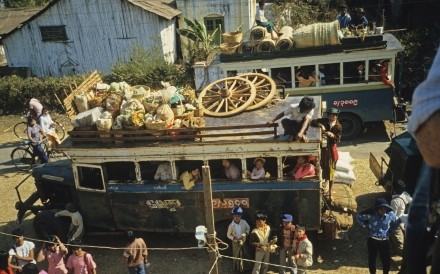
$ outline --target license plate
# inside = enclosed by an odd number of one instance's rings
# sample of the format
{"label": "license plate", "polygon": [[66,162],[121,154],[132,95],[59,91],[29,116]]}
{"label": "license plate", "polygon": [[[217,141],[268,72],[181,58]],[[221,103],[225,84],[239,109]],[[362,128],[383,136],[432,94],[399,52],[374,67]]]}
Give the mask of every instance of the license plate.
{"label": "license plate", "polygon": [[240,206],[243,208],[249,208],[249,199],[247,198],[225,198],[221,199],[213,199],[213,208],[233,208],[236,206]]}

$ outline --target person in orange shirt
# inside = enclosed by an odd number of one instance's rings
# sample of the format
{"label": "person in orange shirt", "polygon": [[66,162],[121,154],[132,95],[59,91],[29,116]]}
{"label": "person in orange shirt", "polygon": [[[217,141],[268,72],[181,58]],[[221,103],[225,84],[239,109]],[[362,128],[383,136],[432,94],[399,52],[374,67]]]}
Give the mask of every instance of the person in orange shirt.
{"label": "person in orange shirt", "polygon": [[297,163],[293,171],[295,180],[298,180],[307,176],[311,176],[316,175],[316,171],[314,166],[308,161],[308,157],[304,156],[298,156],[297,161]]}

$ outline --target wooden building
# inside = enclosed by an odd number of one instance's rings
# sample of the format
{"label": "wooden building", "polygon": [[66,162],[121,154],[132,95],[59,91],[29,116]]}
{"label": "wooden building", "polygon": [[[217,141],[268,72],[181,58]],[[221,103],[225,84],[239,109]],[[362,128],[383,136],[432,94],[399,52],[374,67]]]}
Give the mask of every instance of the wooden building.
{"label": "wooden building", "polygon": [[29,67],[32,74],[41,77],[67,75],[78,73],[85,73],[96,69],[104,73],[110,72],[111,67],[119,61],[127,61],[130,50],[135,46],[149,50],[153,48],[157,49],[164,59],[170,62],[174,62],[176,58],[176,23],[175,19],[181,12],[173,6],[173,0],[123,0],[119,1],[109,0],[54,0],[50,4],[23,23],[1,37],[9,67]]}

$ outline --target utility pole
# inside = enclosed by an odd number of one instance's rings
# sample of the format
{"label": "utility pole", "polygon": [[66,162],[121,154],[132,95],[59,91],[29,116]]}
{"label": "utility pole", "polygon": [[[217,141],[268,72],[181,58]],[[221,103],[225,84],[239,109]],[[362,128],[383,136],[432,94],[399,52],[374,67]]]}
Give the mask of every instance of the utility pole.
{"label": "utility pole", "polygon": [[[205,214],[207,227],[208,235],[215,235],[215,226],[213,210],[212,197],[212,190],[210,172],[210,166],[202,166],[203,184],[204,194]],[[218,274],[218,265],[216,261],[217,254],[216,253],[218,250],[216,241],[214,236],[210,236],[206,239],[208,244],[210,253],[209,252],[210,261],[211,265],[216,264],[213,268],[211,273]]]}

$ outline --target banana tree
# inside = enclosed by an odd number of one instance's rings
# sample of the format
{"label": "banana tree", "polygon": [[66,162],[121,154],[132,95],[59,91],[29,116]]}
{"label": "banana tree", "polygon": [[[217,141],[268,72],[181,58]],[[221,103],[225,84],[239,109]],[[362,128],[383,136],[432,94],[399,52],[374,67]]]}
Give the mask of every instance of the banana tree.
{"label": "banana tree", "polygon": [[208,33],[205,25],[196,19],[192,21],[184,17],[184,20],[188,28],[184,29],[177,29],[177,33],[182,36],[194,42],[197,48],[200,52],[202,58],[206,59],[215,48],[213,46],[213,42],[216,34],[218,30],[218,28],[213,31],[212,33]]}

